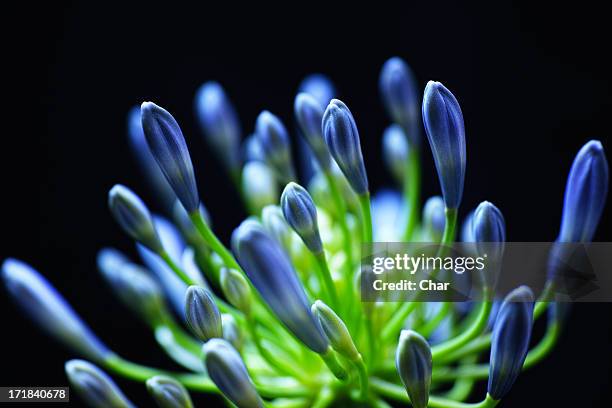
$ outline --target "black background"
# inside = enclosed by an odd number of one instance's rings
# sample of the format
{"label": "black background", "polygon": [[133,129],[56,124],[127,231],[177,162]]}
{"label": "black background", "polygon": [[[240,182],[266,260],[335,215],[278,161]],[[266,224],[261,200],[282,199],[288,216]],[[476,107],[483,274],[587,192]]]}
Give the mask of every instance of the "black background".
{"label": "black background", "polygon": [[[357,120],[369,177],[375,189],[390,185],[380,157],[380,133],[389,122],[381,106],[377,88],[377,76],[385,59],[398,54],[410,63],[422,86],[429,79],[441,80],[460,100],[466,123],[468,162],[462,215],[485,199],[495,202],[505,214],[509,241],[553,241],[558,230],[565,179],[575,152],[589,139],[598,138],[610,152],[610,42],[604,10],[582,1],[569,6],[500,2],[490,6],[429,2],[417,5],[374,3],[366,8],[298,3],[287,9],[264,5],[251,9],[237,2],[222,10],[200,2],[198,7],[141,2],[109,7],[54,2],[52,7],[35,6],[5,14],[2,55],[5,81],[1,158],[3,258],[10,255],[31,263],[51,280],[110,347],[136,361],[171,368],[145,327],[117,304],[95,269],[95,255],[100,246],[113,245],[134,254],[133,246],[114,223],[106,207],[106,193],[117,181],[133,188],[155,209],[154,201],[128,149],[125,131],[127,110],[144,100],[152,100],[170,110],[182,126],[194,159],[202,198],[211,213],[218,233],[225,242],[244,214],[229,183],[222,176],[212,154],[207,151],[194,120],[192,105],[195,89],[206,80],[220,80],[237,107],[245,132],[251,132],[258,112],[268,108],[290,124],[293,99],[300,80],[310,72],[328,73]],[[612,308],[611,304],[577,304],[557,349],[543,364],[523,374],[502,406],[601,406],[609,404]],[[74,356],[44,336],[19,314],[1,291],[2,353],[1,385],[64,385],[63,362]],[[424,196],[438,193],[438,186],[428,148],[425,144]],[[150,403],[143,385],[118,381],[134,400]],[[601,242],[611,240],[609,206],[596,238]],[[211,399],[198,396],[196,402]]]}

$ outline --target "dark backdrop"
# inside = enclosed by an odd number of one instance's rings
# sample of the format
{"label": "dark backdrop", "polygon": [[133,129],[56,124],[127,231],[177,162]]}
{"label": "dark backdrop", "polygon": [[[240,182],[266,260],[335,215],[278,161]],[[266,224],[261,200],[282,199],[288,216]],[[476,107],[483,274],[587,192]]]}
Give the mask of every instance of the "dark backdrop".
{"label": "dark backdrop", "polygon": [[[468,162],[463,214],[485,198],[497,204],[505,214],[509,240],[553,240],[558,230],[565,179],[575,153],[589,138],[600,138],[610,153],[610,124],[609,39],[603,10],[581,1],[569,7],[499,2],[489,7],[423,2],[417,5],[376,3],[365,9],[304,3],[282,10],[272,6],[249,9],[238,2],[223,10],[202,3],[196,7],[142,2],[110,8],[85,4],[56,4],[52,7],[33,6],[5,15],[10,24],[4,26],[3,66],[8,68],[2,123],[2,255],[25,259],[50,278],[110,346],[133,360],[171,368],[144,326],[117,304],[95,269],[95,253],[101,246],[114,245],[133,254],[133,246],[111,219],[106,206],[106,192],[117,181],[132,187],[149,203],[154,202],[127,148],[124,119],[131,106],[150,99],[169,109],[179,121],[191,148],[203,200],[212,213],[217,231],[225,241],[244,215],[230,186],[220,174],[213,156],[206,150],[193,117],[192,103],[195,89],[206,79],[220,80],[235,103],[245,131],[251,131],[258,112],[268,108],[290,124],[294,93],[301,79],[310,72],[324,72],[332,78],[357,119],[370,180],[375,189],[390,183],[380,159],[380,135],[388,121],[381,107],[377,87],[378,72],[385,59],[398,54],[411,64],[422,86],[429,78],[444,82],[460,100],[466,121]],[[533,406],[547,400],[546,406],[603,406],[610,388],[611,304],[575,306],[567,329],[554,354],[536,368],[522,375],[503,406]],[[64,385],[63,361],[74,356],[38,332],[1,294],[2,365],[0,385]],[[437,181],[426,144],[423,176],[425,196],[438,193]],[[148,401],[143,385],[118,381],[135,400]],[[600,227],[597,240],[611,240],[609,227]],[[608,225],[611,213],[608,208],[601,223]]]}

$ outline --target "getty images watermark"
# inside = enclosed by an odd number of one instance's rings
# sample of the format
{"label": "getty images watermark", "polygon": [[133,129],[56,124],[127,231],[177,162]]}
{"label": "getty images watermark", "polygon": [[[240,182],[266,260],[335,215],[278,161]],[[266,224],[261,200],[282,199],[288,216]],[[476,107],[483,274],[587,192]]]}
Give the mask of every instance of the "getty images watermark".
{"label": "getty images watermark", "polygon": [[361,293],[363,301],[439,301],[462,302],[484,299],[483,287],[488,286],[488,296],[501,297],[520,285],[528,285],[537,294],[542,292],[544,288],[553,286],[555,297],[558,301],[579,302],[612,302],[612,243],[594,243],[506,242],[503,255],[495,251],[499,246],[494,243],[478,243],[478,249],[474,243],[458,243],[448,246],[426,243],[379,243],[364,244],[362,251],[361,276]]}

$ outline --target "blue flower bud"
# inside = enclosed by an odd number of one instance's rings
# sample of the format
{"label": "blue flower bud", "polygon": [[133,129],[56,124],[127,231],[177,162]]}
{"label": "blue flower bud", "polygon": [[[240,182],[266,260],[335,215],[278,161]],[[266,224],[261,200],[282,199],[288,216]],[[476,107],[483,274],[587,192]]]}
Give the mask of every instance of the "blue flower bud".
{"label": "blue flower bud", "polygon": [[534,297],[531,289],[525,286],[521,286],[508,294],[500,308],[493,328],[489,370],[488,393],[494,400],[499,400],[507,394],[520,373],[528,351],[532,328],[533,319]]}
{"label": "blue flower bud", "polygon": [[461,242],[475,242],[473,230],[473,220],[475,212],[474,210],[468,213],[465,217],[462,224],[461,231]]}
{"label": "blue flower bud", "polygon": [[95,361],[102,361],[111,353],[108,349],[95,335],[51,284],[41,275],[28,265],[18,260],[10,258],[4,261],[2,265],[2,278],[10,296],[29,316],[40,328],[62,343],[86,357]]}
{"label": "blue flower bud", "polygon": [[153,224],[150,212],[144,203],[138,196],[125,186],[120,185],[116,185],[109,191],[108,200],[109,208],[113,216],[122,229],[131,237],[156,253],[162,252],[163,248]]}
{"label": "blue flower bud", "polygon": [[237,350],[241,350],[243,345],[244,338],[236,321],[232,315],[228,314],[222,314],[222,318],[223,338],[231,344]]}
{"label": "blue flower bud", "polygon": [[264,404],[257,392],[245,366],[238,352],[226,341],[222,339],[212,339],[204,345],[203,349],[205,356],[205,363],[208,374],[212,380],[223,394],[227,398],[239,408],[263,408]]}
{"label": "blue flower bud", "polygon": [[277,183],[274,174],[266,164],[256,161],[252,161],[245,164],[242,174],[242,183],[243,195],[248,202],[250,209],[253,214],[259,214],[265,205],[273,204],[278,201],[278,194]]}
{"label": "blue flower bud", "polygon": [[308,94],[315,98],[319,105],[323,107],[328,105],[331,100],[336,96],[336,90],[333,84],[329,78],[322,74],[312,74],[303,79],[299,87],[299,92],[307,93]]}
{"label": "blue flower bud", "polygon": [[[163,289],[167,298],[178,316],[184,317],[185,295],[187,286],[179,276],[157,255],[142,245],[138,244],[137,247],[138,252],[143,262],[146,266],[155,276],[160,285]],[[163,247],[170,257],[177,265],[181,265],[181,258],[185,247],[185,243],[182,238],[181,235],[171,222],[162,217],[154,216],[154,224]]]}
{"label": "blue flower bud", "polygon": [[206,289],[196,286],[190,286],[187,291],[185,298],[185,314],[188,325],[195,336],[202,341],[207,341],[213,338],[219,338],[223,337],[221,316],[212,296]]}
{"label": "blue flower bud", "polygon": [[493,288],[502,261],[505,244],[505,237],[506,231],[504,217],[498,208],[488,201],[484,201],[476,208],[472,222],[473,236],[476,243],[476,250],[480,256],[487,256],[487,266],[483,271],[483,284],[489,288]]}
{"label": "blue flower bud", "polygon": [[406,131],[411,143],[417,146],[419,142],[419,120],[418,115],[419,111],[418,86],[411,70],[405,62],[400,57],[393,57],[386,61],[381,71],[379,81],[379,87],[386,110],[393,121],[401,126]]}
{"label": "blue flower bud", "polygon": [[212,81],[202,85],[196,93],[195,102],[196,115],[208,143],[222,159],[227,168],[231,170],[235,170],[239,169],[241,164],[240,155],[240,145],[241,131],[238,117],[231,102],[220,84],[216,82]]}
{"label": "blue flower bud", "polygon": [[407,214],[407,209],[404,205],[401,195],[396,190],[383,189],[374,194],[372,198],[372,213],[374,233],[374,239],[378,242],[396,242],[400,239]]}
{"label": "blue flower bud", "polygon": [[445,206],[442,197],[438,196],[432,196],[426,202],[423,211],[423,223],[424,229],[428,232],[429,236],[434,242],[438,242],[441,240],[444,230],[446,222],[445,215]]}
{"label": "blue flower bud", "polygon": [[162,172],[187,211],[192,212],[198,208],[199,198],[193,167],[185,140],[179,125],[169,112],[151,102],[144,102],[141,107],[142,126],[150,149]]}
{"label": "blue flower bud", "polygon": [[562,218],[558,242],[588,242],[592,241],[604,207],[607,195],[609,180],[609,174],[608,163],[600,141],[591,140],[582,147],[573,162],[566,185]]}
{"label": "blue flower bud", "polygon": [[425,128],[432,151],[446,207],[454,209],[458,208],[462,198],[465,174],[466,158],[466,150],[464,124],[462,113],[458,102],[451,92],[439,82],[429,81],[425,89],[422,110]]}
{"label": "blue flower bud", "polygon": [[97,255],[96,261],[98,269],[104,274],[108,276],[112,276],[125,264],[130,262],[129,258],[124,254],[120,251],[110,247],[108,248],[104,248],[99,251]]}
{"label": "blue flower bud", "polygon": [[325,335],[329,341],[333,349],[337,352],[350,360],[355,361],[360,359],[361,357],[345,324],[342,320],[333,310],[320,300],[317,300],[311,307],[312,312],[318,320],[322,328]]}
{"label": "blue flower bud", "polygon": [[285,183],[295,179],[295,173],[291,158],[291,150],[289,136],[285,127],[278,117],[267,111],[263,111],[259,115],[256,121],[256,132],[258,140],[266,162],[274,172],[279,181]]}
{"label": "blue flower bud", "polygon": [[286,221],[282,212],[281,208],[275,205],[268,205],[262,209],[262,223],[268,234],[274,238],[288,251],[290,251],[293,231]]}
{"label": "blue flower bud", "polygon": [[263,151],[259,140],[256,133],[255,133],[248,136],[245,140],[243,144],[242,149],[243,157],[245,162],[256,161],[265,162],[265,156]]}
{"label": "blue flower bud", "polygon": [[294,112],[298,123],[304,136],[316,158],[320,167],[325,170],[328,170],[331,164],[331,160],[322,132],[322,128],[323,108],[316,99],[312,95],[305,93],[299,93],[295,99]]}
{"label": "blue flower bud", "polygon": [[323,251],[323,247],[319,232],[317,217],[317,211],[314,203],[308,192],[298,184],[291,182],[285,188],[281,196],[281,207],[285,218],[287,222],[300,237],[308,249],[314,253],[319,253]]}
{"label": "blue flower bud", "polygon": [[231,304],[239,310],[248,315],[251,309],[251,293],[249,285],[247,281],[241,273],[235,270],[226,268],[222,268],[220,274],[220,282],[223,293]]}
{"label": "blue flower bud", "polygon": [[312,314],[309,305],[305,292],[287,255],[278,242],[269,236],[261,225],[254,221],[246,220],[234,232],[232,236],[232,248],[241,266],[254,286],[282,323],[299,339],[312,350],[321,354],[327,352],[329,345],[322,332],[320,326]]}
{"label": "blue flower bud", "polygon": [[140,316],[144,321],[151,322],[159,321],[165,309],[162,290],[156,281],[150,277],[149,272],[138,265],[128,262],[114,267],[105,264],[100,270],[107,281],[111,286],[114,292],[125,305]]}
{"label": "blue flower bud", "polygon": [[354,118],[347,106],[339,100],[333,99],[329,104],[324,114],[322,124],[325,141],[332,156],[356,193],[361,194],[368,192],[368,181],[361,149],[359,135]]}
{"label": "blue flower bud", "polygon": [[190,396],[188,392],[182,384],[173,378],[161,375],[159,375],[151,378],[146,381],[147,390],[160,408],[192,408],[193,404]]}
{"label": "blue flower bud", "polygon": [[432,372],[432,355],[430,346],[424,338],[419,334],[410,330],[402,330],[396,352],[396,367],[401,380],[405,387],[410,398],[411,403],[414,408],[425,408],[428,404]]}
{"label": "blue flower bud", "polygon": [[155,194],[161,201],[165,209],[169,208],[177,197],[167,181],[155,159],[152,155],[145,137],[142,126],[141,117],[140,106],[135,106],[130,111],[128,115],[128,135],[130,147],[139,164],[142,173],[150,184]]}
{"label": "blue flower bud", "polygon": [[111,378],[104,372],[96,366],[86,361],[74,359],[66,362],[65,367],[65,371],[72,389],[86,402],[88,406],[96,408],[132,408],[134,406],[127,398]]}
{"label": "blue flower bud", "polygon": [[390,126],[384,131],[382,140],[383,156],[388,169],[396,180],[399,182],[403,182],[406,174],[406,162],[408,161],[409,145],[408,140],[402,128],[398,125],[395,124]]}

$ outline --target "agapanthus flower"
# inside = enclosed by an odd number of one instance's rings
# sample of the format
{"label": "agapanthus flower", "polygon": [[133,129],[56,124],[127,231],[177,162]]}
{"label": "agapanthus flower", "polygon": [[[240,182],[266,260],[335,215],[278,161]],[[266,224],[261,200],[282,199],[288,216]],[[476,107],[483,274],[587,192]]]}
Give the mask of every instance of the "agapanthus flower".
{"label": "agapanthus flower", "polygon": [[399,342],[396,353],[396,367],[399,374],[400,378],[406,389],[413,407],[418,408],[425,408],[428,404],[432,373],[432,355],[430,346],[424,338],[419,334],[410,330],[403,330],[400,335]]}
{"label": "agapanthus flower", "polygon": [[226,341],[222,339],[212,339],[204,345],[205,364],[209,375],[213,381],[227,398],[239,408],[263,408],[264,405],[254,386],[242,359],[236,350]]}
{"label": "agapanthus flower", "polygon": [[240,264],[255,287],[266,302],[285,326],[310,349],[318,353],[325,353],[329,345],[322,332],[320,326],[312,314],[303,288],[288,257],[277,242],[267,234],[261,225],[254,221],[249,220],[242,223],[234,232],[232,236],[232,247]]}
{"label": "agapanthus flower", "polygon": [[590,242],[593,238],[606,201],[609,182],[609,168],[603,148],[599,141],[592,140],[585,144],[578,153],[573,163],[567,181],[565,192],[561,230],[557,239],[561,242]]}
{"label": "agapanthus flower", "polygon": [[90,406],[94,408],[131,408],[136,407],[127,398],[111,378],[104,372],[93,364],[83,360],[70,360],[65,365],[65,371],[71,386],[84,401]]}
{"label": "agapanthus flower", "polygon": [[176,380],[167,376],[159,375],[151,378],[146,381],[147,389],[160,408],[193,408],[193,403],[189,394],[183,385]]}
{"label": "agapanthus flower", "polygon": [[352,114],[346,105],[341,100],[333,99],[326,108],[323,118],[322,124],[325,141],[332,156],[348,180],[354,191],[358,194],[362,194],[368,192],[368,181],[363,158],[358,130]]}
{"label": "agapanthus flower", "polygon": [[211,81],[204,84],[200,87],[196,94],[195,101],[195,107],[196,115],[207,141],[214,150],[220,157],[223,164],[231,171],[237,171],[240,167],[241,162],[240,155],[240,148],[241,130],[239,121],[234,108],[223,88],[218,82]]}
{"label": "agapanthus flower", "polygon": [[167,111],[151,102],[144,102],[141,107],[142,126],[150,149],[162,172],[173,189],[176,195],[188,212],[196,211],[199,204],[199,197],[193,167],[188,149],[180,127],[172,115]]}
{"label": "agapanthus flower", "polygon": [[534,297],[532,292],[527,286],[521,286],[507,295],[497,314],[493,330],[489,373],[488,392],[493,399],[498,400],[504,397],[509,391],[520,373],[527,354],[532,330],[533,318]]}
{"label": "agapanthus flower", "polygon": [[418,147],[419,139],[419,103],[418,90],[415,78],[411,70],[405,62],[400,57],[393,57],[386,61],[381,71],[379,81],[379,87],[383,101],[388,113],[392,120],[403,128],[412,144]]}
{"label": "agapanthus flower", "polygon": [[4,261],[2,265],[2,279],[9,293],[18,304],[35,322],[38,327],[87,358],[96,361],[103,361],[111,352],[81,319],[67,302],[45,278],[30,266],[21,261],[10,258]]}
{"label": "agapanthus flower", "polygon": [[430,81],[425,88],[422,110],[425,129],[430,144],[438,174],[446,206],[453,209],[458,208],[462,197],[464,184],[466,161],[466,146],[463,116],[458,101],[450,91],[439,82]]}
{"label": "agapanthus flower", "polygon": [[274,172],[277,178],[283,183],[291,181],[295,178],[295,172],[291,157],[291,151],[289,135],[284,125],[278,117],[268,111],[262,111],[258,117],[256,123],[256,135],[265,161]]}

